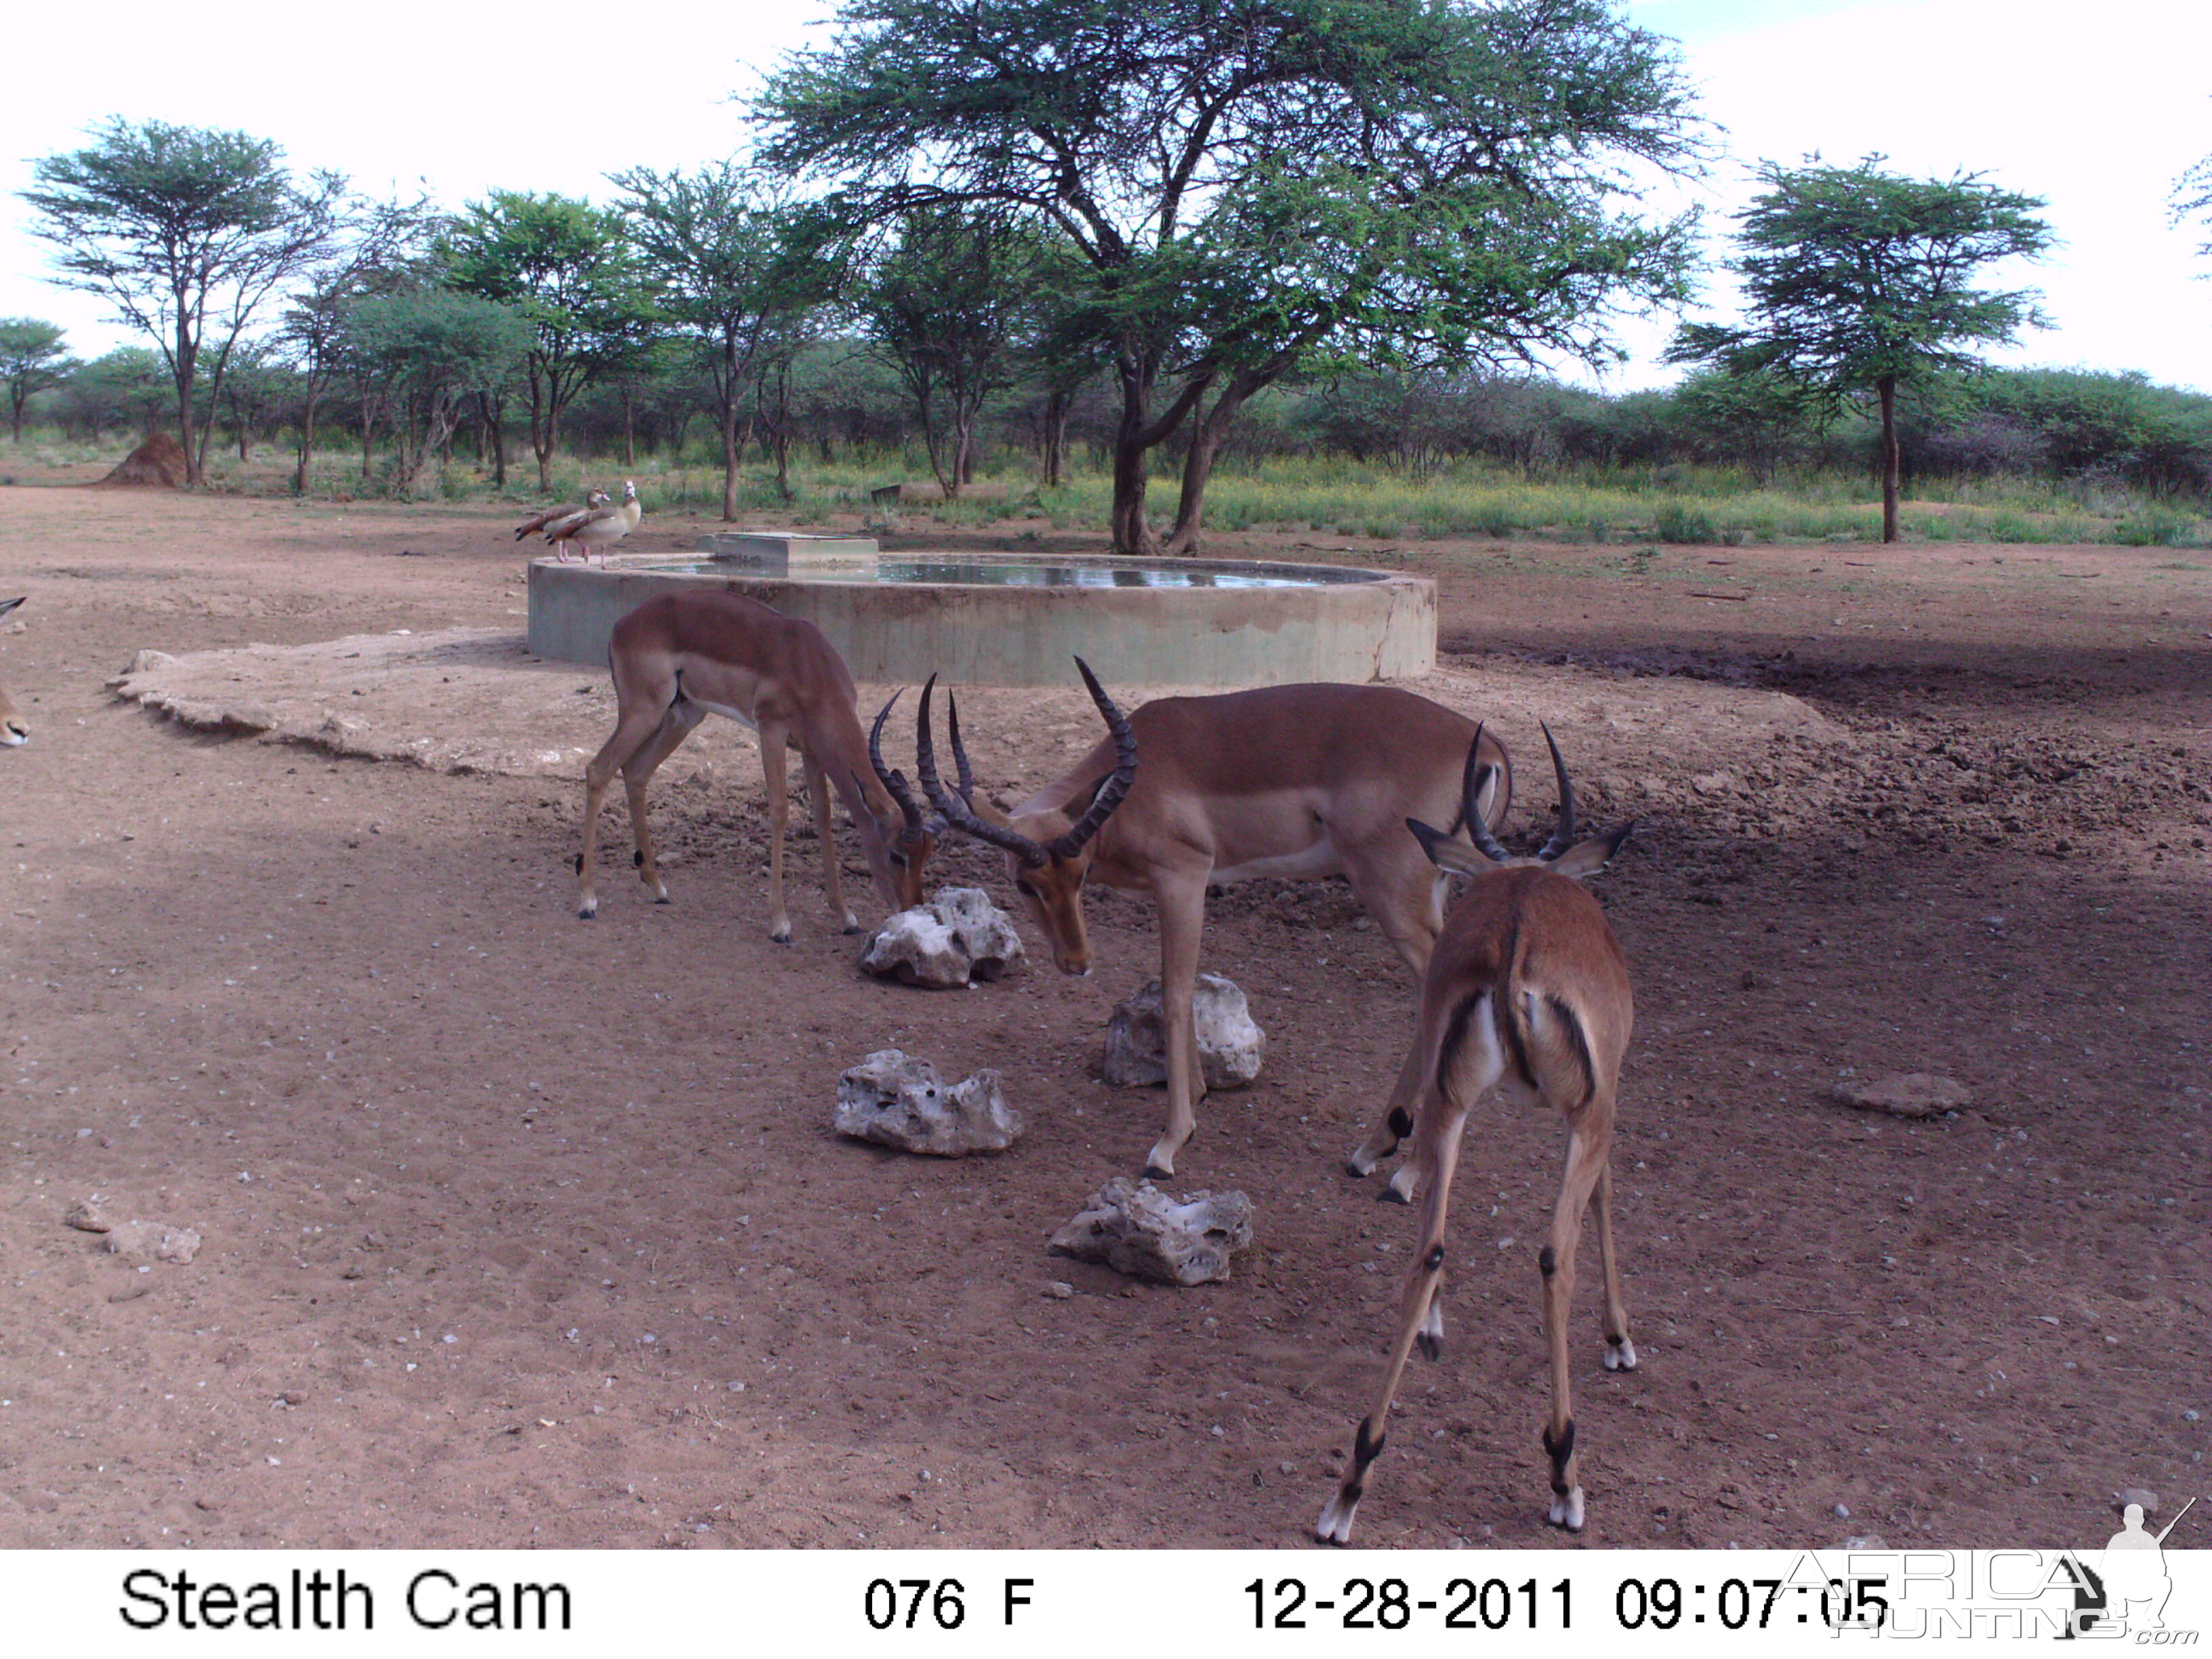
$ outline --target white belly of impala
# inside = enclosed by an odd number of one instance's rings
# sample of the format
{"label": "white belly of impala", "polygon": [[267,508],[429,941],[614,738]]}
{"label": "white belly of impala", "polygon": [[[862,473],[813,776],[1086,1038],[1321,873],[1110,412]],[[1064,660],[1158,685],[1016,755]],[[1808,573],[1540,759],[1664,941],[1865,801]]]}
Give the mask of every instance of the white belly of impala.
{"label": "white belly of impala", "polygon": [[1234,866],[1216,866],[1207,878],[1211,884],[1226,885],[1264,876],[1292,880],[1311,880],[1343,873],[1342,861],[1332,841],[1325,836],[1299,852],[1249,860]]}
{"label": "white belly of impala", "polygon": [[750,728],[757,729],[757,724],[750,714],[732,705],[711,702],[703,699],[691,698],[702,708],[711,713],[726,717]]}

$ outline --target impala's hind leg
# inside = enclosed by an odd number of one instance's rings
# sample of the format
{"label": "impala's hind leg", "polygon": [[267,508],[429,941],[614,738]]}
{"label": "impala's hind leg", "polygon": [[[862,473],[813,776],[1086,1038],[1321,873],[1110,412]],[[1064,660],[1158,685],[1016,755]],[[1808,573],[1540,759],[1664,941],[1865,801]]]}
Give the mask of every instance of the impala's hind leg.
{"label": "impala's hind leg", "polygon": [[1595,1191],[1597,1234],[1605,1296],[1603,1328],[1606,1346],[1602,1360],[1607,1370],[1635,1370],[1639,1361],[1631,1336],[1612,1232],[1610,1159],[1601,1169]]}
{"label": "impala's hind leg", "polygon": [[[575,859],[577,911],[580,918],[590,919],[596,915],[595,856],[600,814],[605,796],[617,771],[624,771],[658,734],[673,698],[652,695],[650,686],[621,702],[615,730],[586,766],[585,777],[586,796],[581,848]],[[634,802],[633,820],[642,822]]]}
{"label": "impala's hind leg", "polygon": [[775,943],[789,944],[793,933],[786,906],[783,880],[785,843],[789,811],[786,752],[788,733],[781,724],[763,718],[757,728],[770,822],[770,938]]}
{"label": "impala's hind leg", "polygon": [[622,768],[635,848],[634,860],[641,880],[659,903],[669,903],[666,888],[659,876],[650,832],[647,805],[647,789],[653,775],[705,717],[706,711],[698,704],[680,698],[665,711],[660,722],[639,752]]}
{"label": "impala's hind leg", "polygon": [[1547,1519],[1571,1531],[1580,1531],[1584,1521],[1584,1496],[1579,1482],[1566,1334],[1575,1285],[1576,1252],[1584,1210],[1589,1206],[1604,1173],[1610,1152],[1612,1103],[1606,1099],[1603,1110],[1577,1113],[1571,1120],[1566,1168],[1554,1211],[1549,1241],[1539,1254],[1544,1318],[1552,1376],[1552,1407],[1541,1442],[1551,1462],[1552,1501]]}
{"label": "impala's hind leg", "polygon": [[[1354,890],[1419,981],[1425,976],[1443,922],[1442,901],[1446,884],[1442,876],[1425,861],[1411,836],[1401,832],[1397,838],[1407,844],[1402,853],[1392,843],[1389,854],[1376,859],[1346,860]],[[1381,1115],[1347,1162],[1347,1172],[1358,1178],[1370,1173],[1382,1160],[1392,1155],[1413,1130],[1414,1109],[1420,1096],[1425,1056],[1419,1036],[1407,1050]],[[1413,1178],[1409,1166],[1401,1169],[1377,1198],[1403,1203],[1413,1201]]]}
{"label": "impala's hind leg", "polygon": [[1321,1542],[1347,1543],[1370,1468],[1383,1449],[1388,1415],[1406,1364],[1418,1340],[1426,1348],[1433,1344],[1438,1316],[1437,1298],[1443,1279],[1446,1211],[1465,1110],[1432,1097],[1418,1127],[1417,1159],[1423,1166],[1419,1205],[1420,1225],[1418,1254],[1404,1281],[1399,1330],[1375,1404],[1358,1425],[1346,1474],[1316,1526]]}

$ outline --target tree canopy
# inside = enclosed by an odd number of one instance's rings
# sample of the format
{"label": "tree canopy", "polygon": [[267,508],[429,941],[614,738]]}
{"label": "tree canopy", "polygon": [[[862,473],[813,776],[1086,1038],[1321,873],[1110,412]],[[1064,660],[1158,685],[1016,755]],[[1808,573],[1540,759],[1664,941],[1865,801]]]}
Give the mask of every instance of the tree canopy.
{"label": "tree canopy", "polygon": [[639,257],[654,275],[659,313],[696,343],[714,384],[722,442],[724,476],[722,518],[730,522],[738,518],[738,411],[766,357],[790,334],[793,314],[818,302],[830,286],[804,216],[777,185],[729,161],[685,174],[640,168],[612,176]]}
{"label": "tree canopy", "polygon": [[766,163],[836,181],[843,212],[863,224],[915,207],[991,203],[1063,238],[1079,257],[1080,288],[1062,296],[1110,345],[1122,404],[1115,458],[1115,544],[1125,552],[1156,550],[1144,513],[1146,453],[1194,422],[1172,549],[1192,547],[1211,462],[1246,400],[1297,368],[1322,361],[1448,361],[1547,351],[1601,356],[1613,306],[1681,298],[1692,251],[1686,219],[1650,225],[1623,211],[1644,170],[1695,166],[1703,139],[1672,45],[1626,23],[1605,0],[1445,0],[1415,7],[1383,0],[981,0],[950,9],[931,0],[847,0],[832,43],[794,58],[760,100]]}
{"label": "tree canopy", "polygon": [[23,409],[29,398],[41,391],[60,384],[83,365],[68,354],[64,346],[64,331],[59,326],[32,317],[0,319],[0,381],[4,381],[9,400],[13,441],[21,445]]}
{"label": "tree canopy", "polygon": [[317,255],[333,235],[348,190],[339,175],[316,172],[304,188],[294,184],[277,144],[239,132],[176,125],[155,120],[134,125],[118,117],[98,130],[94,146],[34,161],[35,186],[21,196],[40,216],[33,233],[58,246],[61,285],[105,297],[122,319],[154,337],[171,374],[190,479],[200,481],[210,418],[196,415],[194,392],[204,352],[213,392],[217,392],[232,351],[258,308]]}
{"label": "tree canopy", "polygon": [[2009,342],[2023,325],[2041,325],[2031,291],[1976,289],[1984,268],[2008,258],[2038,257],[2051,246],[2051,234],[2036,214],[2043,200],[1988,185],[1978,173],[1926,181],[1886,173],[1877,154],[1849,168],[1811,164],[1794,170],[1764,161],[1759,174],[1768,188],[1737,215],[1740,258],[1729,266],[1741,278],[1750,313],[1743,325],[1690,325],[1678,331],[1668,361],[1712,363],[1742,375],[1778,374],[1834,398],[1873,392],[1881,403],[1883,428],[1884,540],[1897,540],[1899,476],[1894,399],[1899,386],[1942,371],[1977,368],[1982,360],[1966,348]]}
{"label": "tree canopy", "polygon": [[446,284],[459,291],[516,307],[530,322],[535,337],[526,360],[533,444],[543,490],[550,490],[550,469],[562,412],[586,385],[642,349],[653,307],[620,212],[557,194],[495,191],[487,201],[470,204],[441,240],[437,255]]}

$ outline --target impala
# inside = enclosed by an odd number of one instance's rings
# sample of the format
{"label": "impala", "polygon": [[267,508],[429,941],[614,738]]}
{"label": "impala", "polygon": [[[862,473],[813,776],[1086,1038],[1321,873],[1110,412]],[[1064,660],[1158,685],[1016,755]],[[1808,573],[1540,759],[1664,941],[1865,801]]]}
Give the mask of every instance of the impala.
{"label": "impala", "polygon": [[[0,685],[0,747],[21,746],[28,741],[27,725],[3,685]],[[0,602],[0,617],[4,617],[24,602],[24,595],[12,599]]]}
{"label": "impala", "polygon": [[641,878],[659,903],[670,902],[656,864],[647,817],[647,790],[654,771],[709,713],[720,714],[757,728],[771,823],[770,875],[771,939],[787,944],[792,934],[783,891],[783,852],[789,805],[786,785],[786,748],[798,749],[823,854],[827,902],[849,933],[860,925],[844,897],[831,820],[831,789],[852,816],[880,895],[896,910],[921,903],[924,866],[942,825],[925,819],[900,774],[884,768],[878,742],[889,702],[865,738],[855,709],[856,690],[842,659],[816,628],[738,593],[711,590],[656,597],[623,617],[611,632],[608,659],[619,707],[615,730],[587,766],[582,849],[576,858],[578,915],[588,920],[597,913],[593,860],[600,807],[617,770],[624,779]]}
{"label": "impala", "polygon": [[[1064,973],[1087,974],[1091,960],[1080,897],[1086,881],[1152,896],[1158,907],[1169,1124],[1146,1158],[1146,1175],[1166,1177],[1194,1127],[1194,1099],[1205,1092],[1194,1046],[1192,1003],[1207,887],[1265,875],[1305,881],[1342,874],[1417,977],[1425,970],[1441,924],[1445,876],[1425,861],[1402,827],[1412,814],[1457,824],[1463,757],[1480,729],[1460,714],[1404,690],[1373,685],[1298,684],[1148,702],[1125,717],[1079,658],[1076,662],[1109,734],[1066,775],[1006,813],[973,799],[973,779],[952,708],[950,728],[960,787],[946,791],[936,770],[927,685],[919,713],[916,769],[933,805],[950,824],[1006,851],[1010,877]],[[1408,1129],[1417,1075],[1410,1053],[1380,1123],[1352,1161],[1361,1176]],[[1494,823],[1510,805],[1510,763],[1496,739],[1487,739],[1480,807]]]}
{"label": "impala", "polygon": [[1375,1406],[1358,1427],[1348,1468],[1316,1528],[1322,1542],[1347,1542],[1370,1467],[1383,1449],[1387,1416],[1408,1355],[1417,1342],[1431,1359],[1441,1351],[1445,1211],[1468,1108],[1492,1088],[1516,1107],[1553,1106],[1565,1115],[1568,1133],[1565,1176],[1538,1263],[1551,1372],[1552,1407],[1541,1441],[1551,1463],[1551,1523],[1577,1531],[1583,1523],[1565,1340],[1583,1213],[1594,1201],[1604,1291],[1604,1363],[1608,1370],[1636,1369],[1611,1232],[1609,1159],[1619,1067],[1633,1026],[1632,997],[1624,955],[1600,905],[1578,883],[1608,865],[1635,826],[1577,842],[1572,793],[1559,752],[1546,731],[1560,793],[1559,828],[1534,858],[1508,854],[1473,813],[1486,765],[1470,747],[1464,777],[1471,849],[1417,820],[1407,824],[1437,868],[1476,877],[1447,922],[1424,975],[1419,1054],[1424,1085],[1410,1166],[1399,1173],[1419,1199],[1419,1244],[1403,1287],[1400,1328]]}

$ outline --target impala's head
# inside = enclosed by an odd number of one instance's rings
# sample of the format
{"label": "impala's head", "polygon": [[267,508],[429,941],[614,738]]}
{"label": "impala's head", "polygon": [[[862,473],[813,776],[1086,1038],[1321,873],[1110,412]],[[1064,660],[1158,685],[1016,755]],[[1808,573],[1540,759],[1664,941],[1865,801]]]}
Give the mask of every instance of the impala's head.
{"label": "impala's head", "polygon": [[1496,841],[1480,809],[1480,798],[1490,785],[1493,765],[1480,756],[1482,732],[1480,726],[1470,747],[1463,778],[1464,822],[1473,847],[1460,843],[1425,823],[1409,818],[1406,822],[1432,863],[1447,871],[1477,876],[1502,868],[1537,866],[1577,879],[1603,870],[1637,827],[1633,821],[1609,833],[1577,842],[1574,798],[1562,757],[1547,726],[1542,729],[1553,761],[1559,796],[1559,822],[1547,843],[1534,856],[1513,855]]}
{"label": "impala's head", "polygon": [[950,825],[1003,849],[1007,854],[1009,878],[1051,946],[1055,963],[1066,975],[1081,975],[1089,973],[1091,958],[1079,896],[1091,865],[1090,842],[1127,793],[1135,776],[1136,740],[1126,719],[1080,658],[1076,664],[1115,744],[1116,766],[1097,783],[1079,818],[1066,810],[1075,803],[1011,817],[974,799],[974,776],[959,734],[956,702],[949,699],[949,726],[958,777],[957,792],[946,792],[937,775],[929,708],[935,678],[925,687],[919,713],[917,767],[923,787]]}
{"label": "impala's head", "polygon": [[[21,746],[28,741],[28,731],[27,723],[3,686],[0,686],[0,747]],[[0,617],[4,617],[25,602],[22,596],[0,603]]]}
{"label": "impala's head", "polygon": [[899,823],[893,828],[889,813],[880,815],[857,774],[853,780],[864,809],[854,814],[878,890],[895,911],[915,908],[922,903],[926,866],[946,826],[943,817],[922,813],[902,773],[885,767],[880,745],[883,726],[900,693],[896,691],[876,716],[868,738],[868,757],[877,778],[896,811]]}

